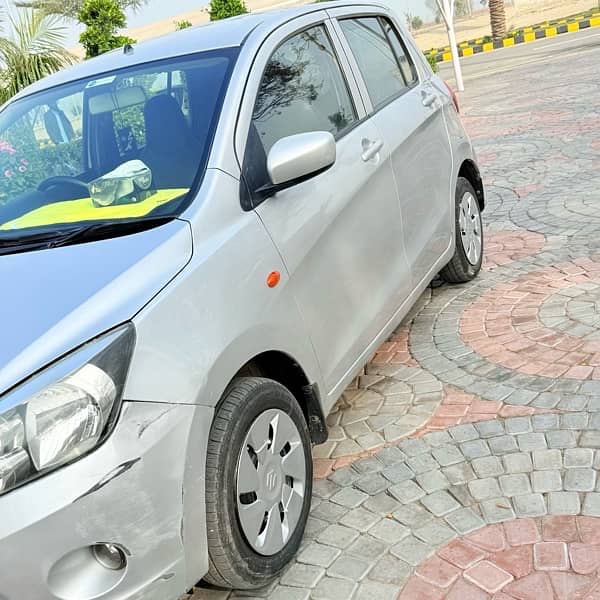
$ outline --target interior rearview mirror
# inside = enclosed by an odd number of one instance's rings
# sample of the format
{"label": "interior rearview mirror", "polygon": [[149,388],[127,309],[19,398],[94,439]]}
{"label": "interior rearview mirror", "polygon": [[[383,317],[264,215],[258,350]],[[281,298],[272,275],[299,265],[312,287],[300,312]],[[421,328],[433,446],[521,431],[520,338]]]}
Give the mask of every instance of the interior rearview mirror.
{"label": "interior rearview mirror", "polygon": [[272,191],[277,191],[303,181],[320,173],[332,166],[336,159],[336,143],[332,134],[324,131],[316,131],[289,136],[281,139],[274,144],[268,154],[267,161],[267,170],[271,180]]}

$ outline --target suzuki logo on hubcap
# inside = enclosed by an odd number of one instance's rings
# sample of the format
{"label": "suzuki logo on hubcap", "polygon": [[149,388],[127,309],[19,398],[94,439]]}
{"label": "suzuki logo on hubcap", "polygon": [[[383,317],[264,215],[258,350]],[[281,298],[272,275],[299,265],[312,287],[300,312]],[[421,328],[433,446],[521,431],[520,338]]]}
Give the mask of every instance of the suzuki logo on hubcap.
{"label": "suzuki logo on hubcap", "polygon": [[278,477],[275,471],[271,470],[272,471],[269,471],[266,477],[266,484],[267,488],[269,491],[273,491],[276,487],[278,483]]}

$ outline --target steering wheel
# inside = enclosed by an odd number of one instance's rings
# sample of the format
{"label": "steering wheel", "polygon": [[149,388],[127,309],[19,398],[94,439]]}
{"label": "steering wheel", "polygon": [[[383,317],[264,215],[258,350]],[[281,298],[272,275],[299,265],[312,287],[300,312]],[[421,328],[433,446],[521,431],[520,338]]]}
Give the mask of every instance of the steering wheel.
{"label": "steering wheel", "polygon": [[38,185],[38,190],[43,192],[48,190],[53,187],[63,184],[74,185],[85,189],[86,193],[90,193],[89,192],[88,184],[81,180],[74,177],[66,176],[54,176],[45,180]]}

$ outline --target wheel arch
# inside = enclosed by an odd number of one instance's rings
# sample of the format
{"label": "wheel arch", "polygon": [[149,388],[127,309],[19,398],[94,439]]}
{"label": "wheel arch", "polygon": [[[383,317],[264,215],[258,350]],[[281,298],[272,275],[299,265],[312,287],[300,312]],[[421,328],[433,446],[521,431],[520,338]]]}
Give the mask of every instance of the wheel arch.
{"label": "wheel arch", "polygon": [[312,442],[317,445],[326,441],[328,433],[321,402],[318,384],[310,381],[299,363],[290,355],[280,351],[271,350],[260,353],[249,360],[236,372],[234,378],[246,376],[262,376],[273,380],[284,386],[293,394],[301,408],[306,420]]}
{"label": "wheel arch", "polygon": [[459,170],[458,176],[467,179],[471,184],[475,190],[480,210],[483,211],[485,207],[485,194],[484,187],[480,172],[476,164],[473,160],[467,159],[463,161]]}

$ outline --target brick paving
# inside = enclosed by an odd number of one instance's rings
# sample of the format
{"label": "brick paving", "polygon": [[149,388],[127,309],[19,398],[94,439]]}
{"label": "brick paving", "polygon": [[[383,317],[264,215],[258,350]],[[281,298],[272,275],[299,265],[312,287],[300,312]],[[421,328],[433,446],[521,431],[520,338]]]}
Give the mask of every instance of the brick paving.
{"label": "brick paving", "polygon": [[315,450],[315,480],[311,513],[300,553],[282,576],[266,589],[243,593],[197,588],[189,597],[195,600],[231,600],[244,597],[279,599],[351,600],[589,600],[600,599],[600,315],[600,123],[598,117],[597,51],[578,56],[575,70],[571,58],[558,52],[551,62],[516,66],[514,70],[471,81],[461,102],[466,125],[474,141],[486,183],[488,205],[484,215],[487,237],[484,267],[478,280],[463,286],[434,285],[344,395],[329,418],[330,440]]}

